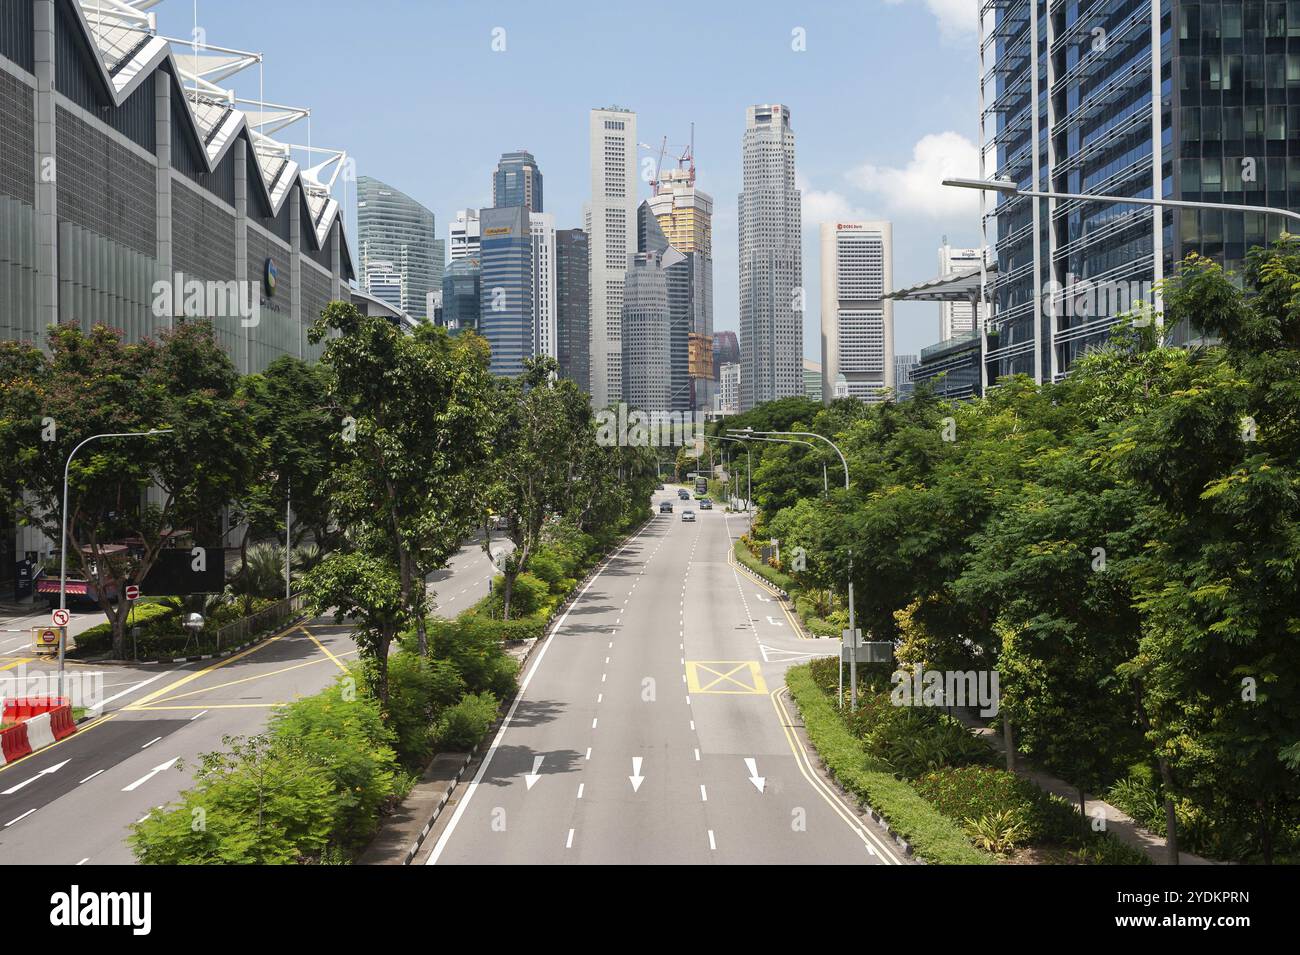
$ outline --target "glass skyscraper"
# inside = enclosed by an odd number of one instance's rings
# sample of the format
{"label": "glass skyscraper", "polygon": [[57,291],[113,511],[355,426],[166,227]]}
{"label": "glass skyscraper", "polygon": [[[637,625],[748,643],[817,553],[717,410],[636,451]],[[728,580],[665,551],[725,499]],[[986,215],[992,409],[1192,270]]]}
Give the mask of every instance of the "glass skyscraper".
{"label": "glass skyscraper", "polygon": [[359,176],[357,182],[357,208],[358,238],[362,261],[362,273],[368,277],[372,272],[371,263],[386,263],[401,276],[400,309],[416,318],[432,318],[428,305],[429,293],[441,289],[445,248],[437,237],[434,214],[420,203],[383,182],[368,176]]}
{"label": "glass skyscraper", "polygon": [[448,265],[444,273],[442,284],[443,303],[442,308],[442,324],[451,331],[478,330],[481,302],[481,267],[478,258],[456,260]]}
{"label": "glass skyscraper", "polygon": [[[1254,2],[1191,3],[1178,0],[985,0],[981,41],[981,177],[1008,177],[1024,189],[1117,196],[1151,197],[1285,207],[1300,199],[1300,3]],[[1041,382],[1062,377],[1084,351],[1108,338],[1110,328],[1135,300],[1152,303],[1155,282],[1173,273],[1187,253],[1198,252],[1238,270],[1249,248],[1275,239],[1284,226],[1278,216],[1001,195],[995,206],[997,275],[989,284],[995,311],[988,324],[984,371],[989,382],[1009,373],[1028,373]],[[1165,329],[1176,343],[1190,340],[1189,329]]]}
{"label": "glass skyscraper", "polygon": [[589,391],[590,282],[589,275],[589,246],[587,234],[582,229],[556,230],[555,234],[557,309],[556,314],[557,336],[557,353],[561,376],[575,381],[581,390]]}
{"label": "glass skyscraper", "polygon": [[479,331],[491,345],[491,370],[493,374],[514,377],[523,373],[523,360],[534,355],[533,324],[533,254],[529,212],[523,205],[501,208],[482,209],[480,213],[481,236],[480,251],[481,273]]}
{"label": "glass skyscraper", "polygon": [[526,151],[503,153],[493,175],[493,200],[496,207],[522,206],[535,213],[543,213],[543,177],[532,154]]}

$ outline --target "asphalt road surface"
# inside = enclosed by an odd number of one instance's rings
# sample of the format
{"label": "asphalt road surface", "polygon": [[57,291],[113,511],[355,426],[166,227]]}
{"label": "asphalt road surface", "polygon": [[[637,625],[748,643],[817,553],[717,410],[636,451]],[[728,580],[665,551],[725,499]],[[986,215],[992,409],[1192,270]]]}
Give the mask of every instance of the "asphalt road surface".
{"label": "asphalt road surface", "polygon": [[[743,519],[678,501],[673,486],[655,496],[655,518],[592,579],[528,668],[519,697],[468,785],[459,786],[418,860],[430,864],[473,863],[760,863],[899,863],[898,852],[877,827],[859,817],[817,773],[797,730],[794,705],[784,697],[783,672],[789,665],[838,650],[838,642],[802,640],[769,592],[732,566],[728,556]],[[673,499],[674,513],[658,515],[658,500]],[[680,521],[687,506],[696,511],[696,523]]]}
{"label": "asphalt road surface", "polygon": [[[222,736],[245,736],[261,732],[275,708],[328,686],[357,655],[348,627],[335,625],[331,618],[317,618],[296,626],[231,657],[173,666],[104,667],[73,665],[77,670],[104,672],[104,716],[80,726],[76,734],[36,754],[0,768],[0,864],[121,864],[135,861],[125,841],[129,825],[173,799],[191,784],[200,754],[224,748]],[[477,544],[464,547],[446,570],[431,578],[437,612],[450,617],[486,594],[493,567]],[[15,655],[0,658],[0,691],[4,676],[20,667],[49,666],[32,661],[20,648]]]}

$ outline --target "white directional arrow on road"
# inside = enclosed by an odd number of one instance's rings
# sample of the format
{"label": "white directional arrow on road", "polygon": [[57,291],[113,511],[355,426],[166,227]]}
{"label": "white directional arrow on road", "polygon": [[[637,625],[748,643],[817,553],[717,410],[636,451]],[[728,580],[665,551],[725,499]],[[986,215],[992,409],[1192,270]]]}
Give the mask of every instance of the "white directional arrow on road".
{"label": "white directional arrow on road", "polygon": [[755,786],[760,793],[764,792],[765,782],[765,777],[759,776],[757,771],[756,758],[745,758],[744,761],[750,774],[749,779]]}
{"label": "white directional arrow on road", "polygon": [[0,795],[12,795],[43,776],[54,773],[67,764],[70,760],[65,761],[49,767],[36,774],[36,775],[3,791]]}
{"label": "white directional arrow on road", "polygon": [[526,787],[529,791],[540,778],[539,772],[544,760],[544,756],[534,756],[533,769],[531,773],[525,775]]}
{"label": "white directional arrow on road", "polygon": [[641,775],[642,757],[632,757],[633,769],[633,773],[629,778],[633,786],[634,792],[638,792],[640,784],[644,781],[644,776]]}
{"label": "white directional arrow on road", "polygon": [[770,598],[765,596],[761,593],[756,592],[757,599],[761,602],[772,602]]}
{"label": "white directional arrow on road", "polygon": [[783,626],[782,622],[769,615],[767,619],[770,625],[777,626]]}
{"label": "white directional arrow on road", "polygon": [[148,781],[159,773],[168,769],[178,761],[179,757],[175,757],[170,760],[155,767],[143,776],[122,789],[123,792],[129,792],[133,791]]}

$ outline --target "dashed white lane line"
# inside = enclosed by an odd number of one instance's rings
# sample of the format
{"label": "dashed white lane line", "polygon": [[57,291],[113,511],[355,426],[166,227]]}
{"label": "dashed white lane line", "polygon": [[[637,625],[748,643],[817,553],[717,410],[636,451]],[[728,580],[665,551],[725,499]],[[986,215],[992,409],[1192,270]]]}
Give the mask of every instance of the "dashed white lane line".
{"label": "dashed white lane line", "polygon": [[89,857],[85,857],[76,864],[78,866],[84,865],[85,863],[89,861]]}
{"label": "dashed white lane line", "polygon": [[714,832],[711,828],[708,832],[708,838],[710,849],[716,851],[716,844]]}
{"label": "dashed white lane line", "polygon": [[141,747],[141,749],[146,749],[163,738],[159,736],[152,739]]}
{"label": "dashed white lane line", "polygon": [[190,718],[190,722],[196,720],[207,713],[209,710],[204,710]]}
{"label": "dashed white lane line", "polygon": [[6,824],[6,828],[12,826],[36,811],[38,807],[34,807],[26,812],[7,823]]}
{"label": "dashed white lane line", "polygon": [[694,751],[694,755],[695,761],[700,761],[701,757],[700,756],[700,752],[697,747]]}
{"label": "dashed white lane line", "polygon": [[590,761],[592,751],[592,747],[588,747],[585,754],[585,759]]}
{"label": "dashed white lane line", "polygon": [[597,727],[598,719],[599,718],[593,718],[592,725],[592,729],[595,729]]}
{"label": "dashed white lane line", "polygon": [[577,795],[577,799],[582,799],[584,794],[585,784],[580,783],[578,788]]}
{"label": "dashed white lane line", "polygon": [[79,785],[89,781],[104,772],[104,770],[100,769],[88,776],[81,780],[80,779]]}
{"label": "dashed white lane line", "polygon": [[705,784],[700,784],[700,792],[702,801],[707,801],[707,792]]}
{"label": "dashed white lane line", "polygon": [[568,849],[572,847],[574,837],[575,829],[569,829],[565,847]]}
{"label": "dashed white lane line", "polygon": [[597,702],[599,704],[603,702],[603,693],[599,694],[598,694],[596,703]]}

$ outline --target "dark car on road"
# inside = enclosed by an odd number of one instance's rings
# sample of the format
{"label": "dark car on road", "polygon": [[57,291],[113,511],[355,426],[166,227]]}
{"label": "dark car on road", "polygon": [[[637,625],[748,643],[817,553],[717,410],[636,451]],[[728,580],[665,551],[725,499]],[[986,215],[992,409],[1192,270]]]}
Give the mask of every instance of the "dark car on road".
{"label": "dark car on road", "polygon": [[659,506],[659,513],[673,513],[673,505],[671,501],[662,501]]}
{"label": "dark car on road", "polygon": [[711,510],[713,505],[710,498],[705,497],[698,500],[698,505],[701,510]]}
{"label": "dark car on road", "polygon": [[677,493],[678,498],[682,500],[690,500],[690,492],[684,488],[680,488]]}

